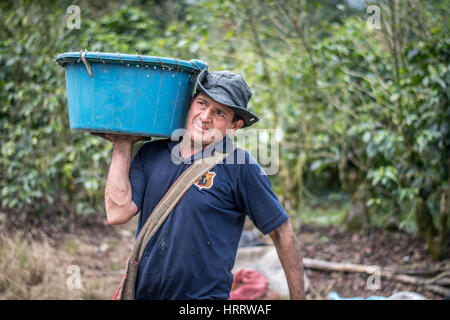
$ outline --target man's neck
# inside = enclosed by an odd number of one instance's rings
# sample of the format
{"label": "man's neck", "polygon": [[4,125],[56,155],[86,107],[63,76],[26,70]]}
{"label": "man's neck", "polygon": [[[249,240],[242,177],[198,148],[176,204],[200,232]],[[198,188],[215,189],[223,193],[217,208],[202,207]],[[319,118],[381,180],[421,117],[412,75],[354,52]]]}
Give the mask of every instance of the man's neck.
{"label": "man's neck", "polygon": [[194,143],[187,135],[185,135],[180,143],[180,151],[182,158],[186,159],[190,157],[194,154],[202,150],[208,146],[209,145],[203,145]]}

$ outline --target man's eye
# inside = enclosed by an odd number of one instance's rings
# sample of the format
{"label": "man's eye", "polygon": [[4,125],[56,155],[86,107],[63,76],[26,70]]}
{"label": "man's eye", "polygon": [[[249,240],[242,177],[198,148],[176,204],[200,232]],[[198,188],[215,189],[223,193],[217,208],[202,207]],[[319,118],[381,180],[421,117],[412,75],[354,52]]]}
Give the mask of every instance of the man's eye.
{"label": "man's eye", "polygon": [[202,108],[206,106],[206,103],[203,101],[197,101],[197,103],[201,108],[202,106]]}
{"label": "man's eye", "polygon": [[224,112],[220,110],[217,110],[216,112],[218,116],[223,117],[225,116]]}

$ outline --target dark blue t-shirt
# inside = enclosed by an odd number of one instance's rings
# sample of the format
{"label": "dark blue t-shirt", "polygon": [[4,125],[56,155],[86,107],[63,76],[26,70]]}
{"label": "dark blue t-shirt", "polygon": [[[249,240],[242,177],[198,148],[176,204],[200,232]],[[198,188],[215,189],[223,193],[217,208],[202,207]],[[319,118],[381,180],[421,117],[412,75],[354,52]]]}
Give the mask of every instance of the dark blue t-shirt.
{"label": "dark blue t-shirt", "polygon": [[[271,184],[261,167],[247,151],[238,148],[223,161],[214,167],[195,184],[191,186],[147,245],[140,263],[136,286],[135,299],[228,299],[233,279],[232,270],[246,214],[258,228],[262,233],[267,234],[280,226],[288,220],[288,215],[271,189]],[[130,170],[130,180],[132,188],[132,198],[140,212],[137,231],[137,235],[150,214],[180,174],[189,167],[193,159],[203,154],[200,152],[185,160],[180,157],[178,141],[158,140],[144,144],[133,159]],[[226,149],[233,143],[228,135],[221,143]]]}

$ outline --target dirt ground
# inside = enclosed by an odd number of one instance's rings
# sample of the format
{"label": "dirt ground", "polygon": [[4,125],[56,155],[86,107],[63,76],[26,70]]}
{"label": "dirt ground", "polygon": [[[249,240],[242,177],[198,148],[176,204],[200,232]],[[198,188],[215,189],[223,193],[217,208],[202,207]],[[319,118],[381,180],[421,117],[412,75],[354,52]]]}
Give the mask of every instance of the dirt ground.
{"label": "dirt ground", "polygon": [[[385,230],[374,228],[363,233],[353,233],[343,231],[336,227],[328,227],[309,225],[303,225],[299,238],[305,257],[336,262],[346,262],[358,264],[379,266],[382,270],[386,268],[407,270],[415,267],[426,268],[435,265],[427,253],[424,244],[420,239],[404,233],[394,232],[389,232]],[[379,290],[370,290],[366,287],[369,274],[340,272],[324,272],[310,269],[305,272],[309,278],[311,286],[307,297],[311,299],[326,299],[330,291],[335,291],[342,297],[356,297],[383,296],[388,297],[398,291],[410,291],[418,293],[429,299],[443,299],[443,297],[418,286],[406,284],[381,278]],[[447,246],[447,259],[450,258],[449,246]]]}
{"label": "dirt ground", "polygon": [[[102,215],[79,216],[74,215],[66,216],[48,214],[36,220],[24,214],[14,214],[0,210],[0,251],[11,251],[10,260],[17,260],[4,264],[0,256],[0,274],[9,274],[8,287],[4,284],[6,280],[0,276],[0,299],[48,299],[65,300],[82,299],[107,300],[112,299],[121,280],[125,264],[132,249],[137,223],[137,218],[132,219],[128,224],[121,226],[111,226],[106,223],[106,219]],[[41,274],[41,283],[30,283],[28,273]],[[74,270],[79,272],[79,282],[74,281]]]}
{"label": "dirt ground", "polygon": [[[4,239],[13,238],[13,234],[20,232],[21,236],[36,244],[45,244],[45,261],[48,265],[44,268],[48,274],[43,279],[59,273],[59,277],[47,282],[59,289],[45,288],[43,283],[38,296],[33,296],[26,288],[27,295],[13,293],[17,291],[2,288],[0,280],[0,299],[111,299],[120,282],[124,266],[133,244],[137,220],[136,218],[124,226],[108,226],[103,216],[98,215],[83,217],[48,217],[38,222],[24,215],[14,215],[0,211],[0,229]],[[347,262],[368,265],[376,265],[382,268],[407,268],[415,265],[428,266],[433,265],[421,240],[405,233],[394,233],[379,229],[372,229],[364,233],[345,232],[336,227],[327,227],[311,225],[303,225],[298,236],[303,250],[304,257],[337,262]],[[370,275],[358,273],[328,272],[306,269],[310,284],[307,294],[307,299],[326,299],[331,291],[335,291],[342,297],[366,297],[376,295],[389,296],[398,291],[412,291],[420,294],[429,299],[444,299],[441,295],[436,294],[417,286],[381,279],[380,290],[367,290],[367,280]],[[71,266],[79,266],[82,288],[68,288],[69,271]],[[19,268],[10,278],[19,277],[15,273],[25,272]],[[52,269],[49,264],[54,260]],[[450,249],[446,257],[450,258]]]}

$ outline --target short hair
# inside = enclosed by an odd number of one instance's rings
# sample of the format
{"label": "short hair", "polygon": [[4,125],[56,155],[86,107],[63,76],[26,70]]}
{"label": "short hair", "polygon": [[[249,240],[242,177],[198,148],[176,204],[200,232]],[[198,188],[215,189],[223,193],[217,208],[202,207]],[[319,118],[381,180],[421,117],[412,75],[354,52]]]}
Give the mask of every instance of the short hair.
{"label": "short hair", "polygon": [[234,112],[234,115],[232,121],[233,123],[237,121],[242,120],[245,124],[245,121],[241,118],[243,117],[241,117]]}

